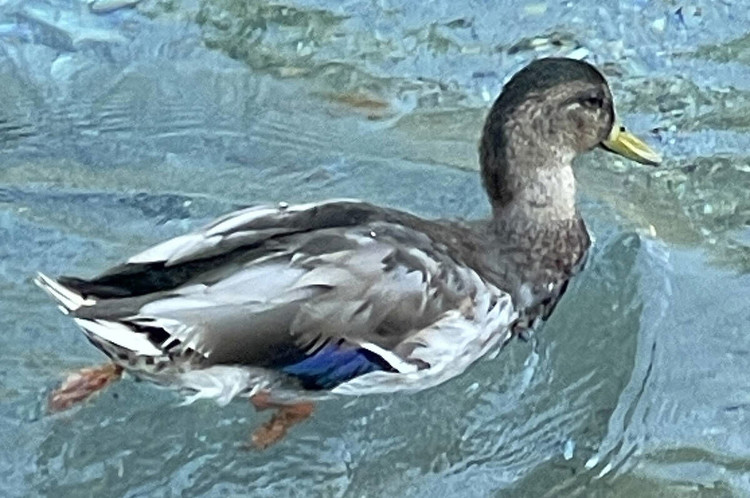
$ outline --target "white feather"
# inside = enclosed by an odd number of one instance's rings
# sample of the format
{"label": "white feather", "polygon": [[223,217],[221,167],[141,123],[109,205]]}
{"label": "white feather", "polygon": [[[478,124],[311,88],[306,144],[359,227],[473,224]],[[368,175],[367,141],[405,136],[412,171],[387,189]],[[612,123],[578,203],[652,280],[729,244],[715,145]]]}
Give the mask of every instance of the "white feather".
{"label": "white feather", "polygon": [[237,230],[257,219],[271,215],[298,213],[329,204],[343,202],[361,202],[353,199],[333,199],[322,202],[318,202],[290,205],[283,204],[275,206],[256,206],[237,211],[229,214],[210,225],[205,231],[205,236],[223,235]]}
{"label": "white feather", "polygon": [[56,300],[64,307],[60,310],[67,314],[78,309],[83,306],[90,306],[96,303],[95,299],[85,298],[79,294],[41,273],[38,273],[36,278],[34,279],[34,283]]}
{"label": "white feather", "polygon": [[260,206],[253,207],[237,211],[226,216],[216,222],[205,230],[205,236],[210,237],[219,235],[220,236],[235,231],[254,220],[269,215],[287,211],[276,207]]}
{"label": "white feather", "polygon": [[359,347],[378,355],[396,370],[402,373],[416,372],[418,368],[416,365],[405,361],[395,354],[373,343],[360,343]]}
{"label": "white feather", "polygon": [[198,233],[193,233],[176,237],[168,240],[141,252],[128,259],[126,263],[135,264],[144,264],[162,261],[166,261],[173,257],[176,253],[186,246],[192,246],[204,239],[203,235]]}
{"label": "white feather", "polygon": [[133,331],[132,329],[121,323],[103,320],[91,320],[78,318],[74,318],[75,323],[80,327],[94,340],[101,339],[141,356],[161,356],[165,353],[148,340],[145,334]]}
{"label": "white feather", "polygon": [[202,237],[192,240],[190,244],[184,244],[176,249],[165,262],[165,266],[173,266],[192,259],[198,255],[218,245],[221,241],[223,237],[219,235],[208,237]]}
{"label": "white feather", "polygon": [[[480,293],[475,299],[474,316],[469,318],[458,310],[449,311],[437,322],[421,331],[409,341],[416,339],[423,344],[416,347],[407,360],[412,359],[426,362],[431,366],[425,369],[399,373],[378,371],[365,374],[337,386],[330,392],[342,395],[357,395],[403,391],[415,392],[438,385],[462,373],[473,363],[491,350],[494,346],[508,341],[511,336],[510,325],[517,317],[509,295],[493,286],[482,283]],[[494,297],[495,301],[493,306],[488,306]]]}
{"label": "white feather", "polygon": [[287,206],[256,206],[236,211],[221,218],[202,230],[173,238],[143,251],[128,259],[126,263],[135,264],[144,264],[158,262],[164,262],[169,266],[191,259],[195,255],[214,246],[224,239],[240,238],[248,236],[244,233],[235,233],[240,229],[256,220],[267,216],[284,214],[285,215],[302,212],[331,203],[342,202],[359,202],[351,199],[336,199],[320,203],[310,203]]}
{"label": "white feather", "polygon": [[216,365],[208,368],[196,370],[190,370],[180,373],[176,379],[178,387],[195,392],[186,398],[185,404],[189,404],[199,399],[213,399],[221,406],[228,404],[236,395],[245,394],[251,397],[266,384],[259,370],[248,368]]}

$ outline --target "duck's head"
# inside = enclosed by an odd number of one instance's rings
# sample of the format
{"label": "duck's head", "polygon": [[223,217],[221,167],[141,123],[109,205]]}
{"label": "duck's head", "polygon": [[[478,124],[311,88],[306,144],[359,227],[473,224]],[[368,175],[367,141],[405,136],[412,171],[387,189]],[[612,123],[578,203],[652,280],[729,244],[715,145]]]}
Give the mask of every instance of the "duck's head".
{"label": "duck's head", "polygon": [[532,205],[521,209],[547,208],[546,217],[571,217],[570,210],[575,210],[574,203],[575,188],[571,165],[576,156],[597,147],[602,147],[622,156],[645,164],[658,164],[662,158],[643,142],[625,130],[616,118],[612,94],[606,81],[599,71],[586,62],[562,58],[548,58],[534,61],[513,76],[505,86],[489,112],[480,145],[480,156],[484,184],[495,207],[507,206],[515,200]]}

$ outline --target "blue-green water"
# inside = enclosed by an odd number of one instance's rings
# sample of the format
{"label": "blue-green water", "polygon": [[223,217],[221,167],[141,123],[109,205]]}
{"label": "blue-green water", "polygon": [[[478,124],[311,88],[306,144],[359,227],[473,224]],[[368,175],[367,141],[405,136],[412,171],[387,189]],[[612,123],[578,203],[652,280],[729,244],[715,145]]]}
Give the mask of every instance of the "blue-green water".
{"label": "blue-green water", "polygon": [[[750,496],[750,86],[750,9],[747,1],[471,1],[396,2],[392,0],[194,1],[143,0],[134,7],[96,14],[90,7],[107,7],[107,0],[92,4],[71,0],[8,0],[0,5],[0,496]],[[45,413],[46,394],[68,372],[104,359],[30,282],[35,271],[90,275],[151,244],[185,231],[240,205],[353,196],[431,216],[479,216],[488,209],[476,175],[476,144],[484,112],[507,76],[536,56],[582,55],[602,68],[611,81],[623,120],[662,151],[667,160],[660,170],[628,164],[598,151],[578,164],[582,210],[597,240],[587,270],[574,283],[554,315],[527,344],[518,340],[449,384],[414,395],[377,396],[326,402],[282,443],[264,453],[243,450],[251,428],[266,419],[240,400],[222,409],[207,401],[184,406],[176,394],[127,379],[74,411],[52,416]]]}

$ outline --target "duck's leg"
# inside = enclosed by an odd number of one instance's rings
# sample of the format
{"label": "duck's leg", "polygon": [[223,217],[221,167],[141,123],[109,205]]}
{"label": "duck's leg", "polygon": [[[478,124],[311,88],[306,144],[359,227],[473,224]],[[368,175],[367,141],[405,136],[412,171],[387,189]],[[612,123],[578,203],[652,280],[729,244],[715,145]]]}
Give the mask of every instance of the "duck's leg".
{"label": "duck's leg", "polygon": [[276,411],[267,422],[253,432],[252,437],[252,445],[258,449],[264,449],[272,445],[281,440],[292,426],[301,422],[308,418],[313,413],[314,405],[312,402],[302,402],[290,404],[280,403],[271,401],[271,396],[267,391],[262,391],[249,398],[257,411],[262,411],[268,409],[275,409]]}
{"label": "duck's leg", "polygon": [[123,368],[112,363],[97,367],[89,368],[85,368],[71,374],[67,378],[60,387],[50,393],[48,400],[48,407],[49,411],[54,412],[65,410],[77,403],[82,401],[104,388],[121,377]]}

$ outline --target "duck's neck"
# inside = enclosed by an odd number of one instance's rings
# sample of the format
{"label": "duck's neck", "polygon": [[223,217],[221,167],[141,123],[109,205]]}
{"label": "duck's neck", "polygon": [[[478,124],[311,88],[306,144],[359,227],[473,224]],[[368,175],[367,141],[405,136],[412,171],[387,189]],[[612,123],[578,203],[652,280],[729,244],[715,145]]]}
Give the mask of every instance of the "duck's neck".
{"label": "duck's neck", "polygon": [[529,175],[527,170],[522,178],[515,179],[508,175],[510,191],[504,203],[497,202],[493,203],[493,215],[490,221],[485,254],[487,265],[499,276],[499,280],[525,308],[530,301],[523,295],[523,289],[536,289],[540,286],[554,288],[561,282],[565,281],[575,272],[585,255],[590,243],[588,232],[575,204],[576,189],[572,170],[569,166],[563,168],[537,169],[538,174]]}
{"label": "duck's neck", "polygon": [[[569,269],[571,262],[579,259],[588,244],[588,235],[576,208],[576,187],[572,164],[577,152],[563,143],[548,143],[540,138],[540,132],[533,127],[523,125],[522,120],[506,119],[494,119],[489,116],[480,146],[480,158],[482,178],[493,207],[488,244],[497,248],[500,253],[514,252],[517,258],[536,261],[525,266],[539,268],[554,267],[564,273]],[[560,257],[566,260],[561,265]]]}
{"label": "duck's neck", "polygon": [[554,162],[541,167],[529,164],[519,168],[518,160],[513,163],[514,168],[505,169],[502,197],[493,196],[493,216],[490,222],[491,235],[489,244],[496,247],[496,251],[488,250],[488,255],[497,252],[496,261],[502,261],[512,254],[515,262],[523,262],[521,279],[534,281],[542,277],[554,280],[568,277],[588,249],[589,239],[585,226],[576,208],[576,185],[571,164],[572,158],[557,157]]}
{"label": "duck's neck", "polygon": [[493,117],[492,112],[488,118],[480,145],[480,162],[483,182],[493,206],[494,219],[505,224],[531,225],[541,228],[557,225],[578,218],[575,203],[576,189],[572,166],[576,151],[565,143],[552,143],[545,133],[512,116],[502,119]]}
{"label": "duck's neck", "polygon": [[571,165],[524,169],[522,175],[515,174],[512,170],[507,172],[505,179],[506,184],[504,188],[507,193],[502,199],[493,199],[493,220],[496,227],[500,232],[519,232],[523,233],[553,230],[557,227],[564,227],[580,219],[576,206],[576,185]]}

